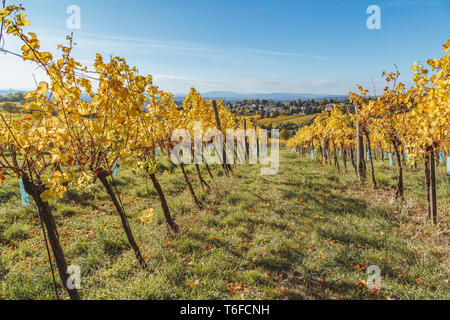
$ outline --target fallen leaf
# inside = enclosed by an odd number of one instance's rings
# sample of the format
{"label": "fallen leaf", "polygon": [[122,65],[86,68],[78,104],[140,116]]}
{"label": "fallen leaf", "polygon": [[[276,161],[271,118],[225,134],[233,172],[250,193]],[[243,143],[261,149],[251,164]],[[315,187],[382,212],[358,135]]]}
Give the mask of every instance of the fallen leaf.
{"label": "fallen leaf", "polygon": [[200,284],[200,280],[196,279],[198,280],[194,280],[196,281],[190,283],[189,286],[191,288],[198,287]]}

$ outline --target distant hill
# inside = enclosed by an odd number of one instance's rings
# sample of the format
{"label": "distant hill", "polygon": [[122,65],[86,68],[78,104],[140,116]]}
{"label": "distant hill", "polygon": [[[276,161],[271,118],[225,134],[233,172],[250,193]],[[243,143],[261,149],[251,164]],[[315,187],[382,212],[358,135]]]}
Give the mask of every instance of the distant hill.
{"label": "distant hill", "polygon": [[11,89],[7,90],[0,90],[0,95],[4,95],[3,96],[11,93],[22,92],[27,92],[27,90],[20,90]]}
{"label": "distant hill", "polygon": [[[346,99],[349,97],[346,95],[316,94],[300,93],[253,93],[247,94],[243,93],[239,93],[228,91],[211,91],[202,93],[203,98],[208,99],[222,99],[228,101],[259,99],[263,99],[267,100],[284,102],[285,101],[291,101],[300,99],[303,100],[309,100],[313,99],[317,100],[324,99]],[[176,95],[176,98],[179,99],[183,98],[183,95]]]}
{"label": "distant hill", "polygon": [[[248,94],[244,93],[239,93],[228,91],[211,91],[202,93],[202,97],[206,99],[222,99],[226,101],[234,101],[248,99],[246,100],[257,99],[273,101],[288,102],[299,99],[304,100],[309,100],[313,99],[317,100],[326,99],[346,99],[349,97],[346,95],[316,94],[300,93],[252,93]],[[29,90],[22,90],[10,89],[8,90],[0,90],[0,95],[4,95],[21,91],[26,92]],[[186,94],[175,94],[175,101],[182,102],[186,96]],[[91,100],[86,94],[82,94],[82,99],[89,101]]]}

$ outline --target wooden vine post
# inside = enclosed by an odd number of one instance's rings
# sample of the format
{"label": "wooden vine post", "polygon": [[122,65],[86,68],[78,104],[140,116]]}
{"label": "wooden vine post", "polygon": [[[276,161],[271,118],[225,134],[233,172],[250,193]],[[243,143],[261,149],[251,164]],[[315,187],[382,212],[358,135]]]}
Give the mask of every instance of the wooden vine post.
{"label": "wooden vine post", "polygon": [[[229,175],[229,172],[232,171],[231,166],[227,164],[227,157],[225,147],[225,137],[223,137],[223,144],[222,142],[223,148],[222,165],[224,169],[226,175]],[[221,122],[217,108],[217,104],[215,100],[214,99],[212,105],[215,118],[217,128],[221,133],[222,131]]]}
{"label": "wooden vine post", "polygon": [[[363,137],[361,133],[361,131],[360,124],[358,120],[356,120],[356,134],[357,150],[356,149],[357,157],[356,162],[358,179],[362,182],[366,180],[366,174],[364,166],[364,146]],[[356,119],[358,118],[358,107],[356,104],[355,107]]]}

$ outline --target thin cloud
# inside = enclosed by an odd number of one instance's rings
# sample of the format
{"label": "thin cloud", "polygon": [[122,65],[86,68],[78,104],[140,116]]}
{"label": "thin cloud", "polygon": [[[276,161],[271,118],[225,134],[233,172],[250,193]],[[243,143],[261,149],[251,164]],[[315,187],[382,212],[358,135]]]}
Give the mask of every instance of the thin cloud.
{"label": "thin cloud", "polygon": [[246,51],[263,54],[268,55],[284,56],[288,56],[306,58],[322,60],[329,60],[332,58],[317,55],[288,52],[268,51],[264,50],[252,49],[246,49]]}
{"label": "thin cloud", "polygon": [[[191,43],[165,41],[146,38],[140,38],[113,36],[90,33],[80,33],[79,35],[75,34],[74,39],[81,47],[89,47],[95,44],[97,48],[124,48],[142,51],[143,48],[167,49],[178,52],[186,52],[197,53],[203,56],[205,53],[216,54],[231,54],[250,53],[262,55],[287,56],[310,59],[321,60],[330,60],[330,57],[307,53],[272,51],[253,48],[231,47],[222,47],[211,45]],[[47,39],[53,41],[61,41],[62,36],[47,36],[42,39]]]}

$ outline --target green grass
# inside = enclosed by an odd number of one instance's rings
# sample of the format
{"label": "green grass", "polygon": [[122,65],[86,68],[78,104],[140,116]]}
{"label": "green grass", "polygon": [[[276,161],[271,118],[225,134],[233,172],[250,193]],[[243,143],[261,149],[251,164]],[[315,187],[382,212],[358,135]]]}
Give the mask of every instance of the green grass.
{"label": "green grass", "polygon": [[[394,170],[381,161],[377,161],[377,178],[381,186],[378,190],[358,185],[350,166],[347,175],[282,149],[279,175],[273,176],[260,176],[260,166],[236,167],[233,177],[227,178],[218,167],[214,168],[217,185],[208,179],[212,187],[210,192],[202,192],[194,169],[190,168],[189,173],[199,197],[205,202],[206,208],[201,212],[193,204],[179,169],[165,163],[166,169],[173,170],[170,176],[159,176],[173,215],[181,228],[180,234],[169,233],[157,198],[150,181],[145,181],[142,175],[121,167],[117,185],[137,241],[152,272],[141,270],[121,228],[120,220],[102,188],[97,185],[90,191],[69,191],[63,200],[51,203],[57,222],[61,241],[68,262],[82,267],[82,299],[388,299],[449,299],[448,226],[449,192],[448,177],[444,176],[442,164],[438,169],[439,224],[435,227],[425,221],[425,194],[423,190],[422,170],[407,169],[405,173],[406,198],[402,203],[393,200]],[[54,299],[49,263],[35,209],[21,207],[17,180],[7,179],[0,189],[0,299]],[[369,292],[364,283],[367,279],[366,266],[379,265],[383,278],[381,292]],[[153,224],[141,224],[139,217],[148,208],[154,208]],[[203,178],[209,178],[203,167]]]}

